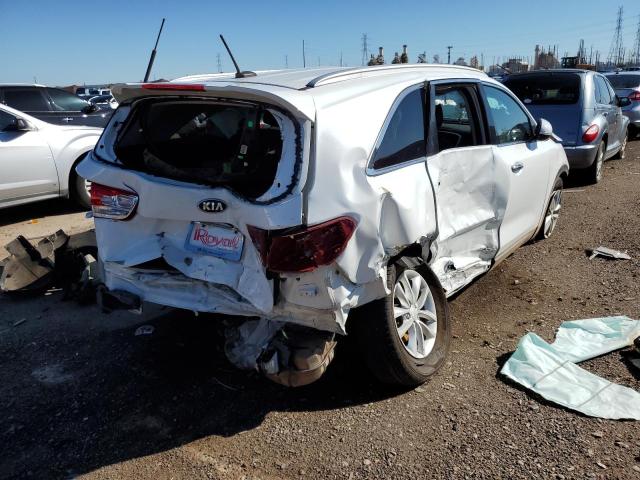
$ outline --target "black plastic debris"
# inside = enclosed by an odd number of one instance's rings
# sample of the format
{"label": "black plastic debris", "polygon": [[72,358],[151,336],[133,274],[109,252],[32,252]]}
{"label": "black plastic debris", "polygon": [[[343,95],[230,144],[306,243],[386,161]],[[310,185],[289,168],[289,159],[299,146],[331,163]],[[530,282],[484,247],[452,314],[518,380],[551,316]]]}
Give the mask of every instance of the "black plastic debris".
{"label": "black plastic debris", "polygon": [[2,275],[0,279],[0,290],[4,292],[18,292],[39,291],[47,287],[52,283],[54,275],[55,255],[56,251],[62,248],[67,244],[69,237],[60,229],[55,233],[40,240],[36,246],[21,235],[4,247],[10,255],[3,263]]}
{"label": "black plastic debris", "polygon": [[53,234],[43,238],[35,245],[23,236],[19,236],[4,247],[10,255],[0,263],[0,291],[7,293],[37,293],[53,286],[64,289],[64,299],[72,298],[82,303],[90,303],[95,301],[95,290],[100,281],[100,274],[98,270],[96,237],[93,230],[69,236],[61,229]]}

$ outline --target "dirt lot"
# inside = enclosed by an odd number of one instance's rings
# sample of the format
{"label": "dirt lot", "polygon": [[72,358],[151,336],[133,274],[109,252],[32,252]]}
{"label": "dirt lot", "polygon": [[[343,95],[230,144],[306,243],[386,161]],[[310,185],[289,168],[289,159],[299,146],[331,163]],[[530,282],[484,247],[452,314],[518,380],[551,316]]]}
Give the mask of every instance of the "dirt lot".
{"label": "dirt lot", "polygon": [[[257,376],[238,372],[226,363],[218,347],[214,318],[156,309],[141,317],[125,313],[102,315],[96,307],[61,301],[61,292],[51,291],[37,298],[0,298],[0,478],[203,478],[222,479],[325,478],[640,478],[640,426],[633,422],[603,421],[584,417],[543,402],[499,377],[498,371],[524,332],[533,331],[550,341],[562,320],[622,314],[640,318],[640,143],[631,143],[626,160],[607,162],[604,181],[596,187],[577,187],[566,194],[559,228],[550,240],[526,246],[451,302],[454,336],[449,361],[430,383],[412,392],[392,392],[378,387],[360,368],[358,360],[343,348],[325,377],[313,386],[296,390],[284,389]],[[60,229],[80,231],[91,223],[64,201],[1,212],[0,241],[2,245],[19,233],[33,237]],[[586,369],[640,391],[640,373],[629,371],[627,350],[587,362]],[[588,260],[584,250],[601,244],[630,252],[632,261]],[[153,336],[134,336],[139,324],[155,325]]]}

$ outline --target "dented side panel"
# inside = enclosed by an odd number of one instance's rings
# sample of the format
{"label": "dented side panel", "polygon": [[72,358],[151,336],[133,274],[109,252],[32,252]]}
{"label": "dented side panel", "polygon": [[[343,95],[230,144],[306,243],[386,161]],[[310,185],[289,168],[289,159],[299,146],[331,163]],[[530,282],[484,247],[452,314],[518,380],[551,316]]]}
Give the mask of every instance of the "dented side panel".
{"label": "dented side panel", "polygon": [[489,269],[492,261],[500,247],[499,229],[504,217],[508,199],[509,176],[503,163],[496,161],[491,145],[485,145],[444,151],[430,158],[428,164],[437,204],[438,234],[436,241],[432,245],[431,267],[440,280],[446,292],[450,294],[467,285],[471,280]]}
{"label": "dented side panel", "polygon": [[[433,199],[425,164],[417,163],[377,176],[366,175],[367,164],[382,126],[399,92],[395,89],[377,90],[350,100],[325,105],[318,111],[316,138],[316,156],[309,175],[314,185],[309,191],[308,202],[308,223],[317,223],[342,215],[349,215],[357,220],[358,226],[346,249],[336,263],[352,283],[365,286],[386,283],[385,276],[387,260],[406,246],[419,242],[426,236],[435,233],[435,213]],[[377,289],[381,297],[385,293]],[[333,196],[326,192],[337,192]]]}

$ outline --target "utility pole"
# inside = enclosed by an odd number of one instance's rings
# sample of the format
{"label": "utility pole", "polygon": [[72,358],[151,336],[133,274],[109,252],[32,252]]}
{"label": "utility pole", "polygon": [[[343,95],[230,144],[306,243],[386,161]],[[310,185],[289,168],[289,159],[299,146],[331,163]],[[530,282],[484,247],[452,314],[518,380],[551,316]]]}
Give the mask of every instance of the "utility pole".
{"label": "utility pole", "polygon": [[363,33],[361,41],[362,41],[362,50],[361,48],[362,56],[361,63],[363,67],[364,66],[366,65],[369,59],[368,41],[367,34]]}
{"label": "utility pole", "polygon": [[222,73],[221,58],[221,56],[218,52],[217,57],[217,64],[218,72],[221,73]]}
{"label": "utility pole", "polygon": [[321,64],[321,60],[319,55],[318,57],[318,66],[322,65]]}
{"label": "utility pole", "polygon": [[343,53],[341,50],[340,59],[340,67],[343,67]]}
{"label": "utility pole", "polygon": [[450,64],[451,62],[451,48],[452,50],[453,46],[447,46],[448,54],[447,59],[448,59],[447,63]]}
{"label": "utility pole", "polygon": [[306,61],[305,44],[305,40],[303,40],[302,43],[302,48],[303,64],[303,68],[306,68]]}
{"label": "utility pole", "polygon": [[285,68],[288,68],[288,56],[289,55],[285,54]]}
{"label": "utility pole", "polygon": [[614,32],[614,36],[610,47],[608,59],[608,63],[618,65],[622,62],[623,43],[622,42],[622,30],[623,8],[624,7],[620,6],[618,12],[615,31]]}

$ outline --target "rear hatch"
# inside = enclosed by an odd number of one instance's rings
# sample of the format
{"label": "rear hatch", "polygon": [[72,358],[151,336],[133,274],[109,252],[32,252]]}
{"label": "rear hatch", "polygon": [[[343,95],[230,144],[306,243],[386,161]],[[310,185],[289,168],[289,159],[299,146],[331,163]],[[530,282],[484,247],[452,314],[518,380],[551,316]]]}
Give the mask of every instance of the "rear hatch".
{"label": "rear hatch", "polygon": [[562,139],[563,145],[575,145],[581,130],[582,110],[580,99],[581,91],[581,79],[579,74],[567,72],[544,72],[542,73],[516,75],[509,78],[505,81],[505,85],[514,92],[525,105],[534,118],[544,118],[552,124],[554,133]]}
{"label": "rear hatch", "polygon": [[[310,119],[293,108],[288,109],[267,100],[261,101],[255,91],[247,101],[238,94],[233,98],[185,92],[160,94],[127,99],[120,106],[90,158],[78,167],[79,174],[99,185],[92,193],[95,217],[101,207],[94,202],[107,202],[121,191],[120,202],[132,210],[121,219],[96,218],[96,229],[101,257],[108,273],[124,278],[122,267],[129,267],[146,275],[153,269],[178,271],[187,277],[230,288],[239,295],[238,302],[252,309],[267,312],[273,308],[273,283],[266,275],[259,248],[260,238],[252,238],[252,232],[279,231],[298,226],[304,222],[303,190],[308,164],[308,141],[311,129]],[[168,297],[159,302],[185,308],[179,297],[173,299]],[[120,206],[106,205],[103,210],[108,214]],[[135,282],[129,281],[131,292],[136,293]],[[239,313],[243,307],[235,310],[226,309],[226,313]],[[108,284],[109,288],[120,288],[121,284]]]}

